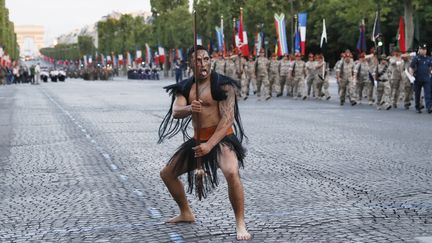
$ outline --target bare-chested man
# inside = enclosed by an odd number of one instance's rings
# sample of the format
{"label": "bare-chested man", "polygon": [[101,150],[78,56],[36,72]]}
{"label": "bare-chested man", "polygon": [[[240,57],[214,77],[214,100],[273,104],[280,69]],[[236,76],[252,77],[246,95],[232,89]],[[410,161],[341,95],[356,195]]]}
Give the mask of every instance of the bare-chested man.
{"label": "bare-chested man", "polygon": [[244,219],[244,191],[239,175],[239,167],[243,165],[245,151],[241,144],[244,135],[238,110],[235,88],[239,88],[237,83],[231,79],[215,72],[211,72],[211,64],[208,52],[203,46],[197,46],[197,59],[195,60],[193,47],[188,54],[192,69],[196,69],[193,64],[197,62],[197,70],[193,70],[199,82],[199,101],[196,101],[195,83],[194,78],[187,79],[179,83],[164,88],[173,95],[173,99],[171,107],[159,129],[160,143],[166,138],[170,138],[180,132],[187,137],[187,127],[192,117],[192,125],[196,127],[196,116],[199,116],[200,126],[200,145],[196,146],[196,137],[189,139],[181,145],[160,173],[161,177],[180,209],[179,215],[167,221],[168,223],[195,222],[195,217],[188,203],[183,185],[178,176],[188,172],[189,194],[194,190],[194,171],[197,165],[196,158],[201,157],[205,171],[211,183],[205,190],[206,192],[213,187],[218,185],[217,169],[220,168],[227,181],[229,198],[235,214],[236,222],[237,240],[248,240],[252,237],[247,231]]}

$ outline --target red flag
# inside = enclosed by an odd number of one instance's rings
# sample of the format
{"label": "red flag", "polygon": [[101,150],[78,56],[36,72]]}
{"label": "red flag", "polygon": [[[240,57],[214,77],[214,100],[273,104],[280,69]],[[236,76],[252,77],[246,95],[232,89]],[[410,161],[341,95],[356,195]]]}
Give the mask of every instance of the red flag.
{"label": "red flag", "polygon": [[243,10],[244,9],[240,8],[240,16],[239,31],[240,49],[244,57],[248,57],[249,55],[249,50],[247,40],[247,36],[246,39],[244,35],[243,24]]}
{"label": "red flag", "polygon": [[401,52],[404,53],[406,52],[405,37],[405,32],[404,21],[402,16],[400,16],[399,27],[399,47]]}

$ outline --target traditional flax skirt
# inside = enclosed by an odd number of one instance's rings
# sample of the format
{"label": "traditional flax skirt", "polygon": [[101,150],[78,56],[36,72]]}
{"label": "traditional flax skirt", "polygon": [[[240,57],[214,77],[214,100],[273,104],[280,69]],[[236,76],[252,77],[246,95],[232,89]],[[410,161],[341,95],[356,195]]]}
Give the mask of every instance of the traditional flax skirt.
{"label": "traditional flax skirt", "polygon": [[[239,167],[243,167],[243,161],[245,157],[246,151],[236,136],[233,134],[232,129],[229,129],[226,136],[207,154],[202,157],[203,168],[206,174],[204,185],[204,189],[205,195],[218,185],[217,169],[219,168],[219,161],[221,157],[222,150],[222,146],[226,146],[232,151],[234,151],[237,157]],[[188,181],[188,193],[192,193],[194,191],[195,183],[194,177],[197,166],[197,160],[194,155],[193,147],[197,146],[196,138],[191,138],[180,146],[169,161],[169,164],[174,162],[174,169],[177,175],[188,173],[187,179]],[[201,143],[206,142],[216,129],[216,127],[207,128],[201,129]]]}

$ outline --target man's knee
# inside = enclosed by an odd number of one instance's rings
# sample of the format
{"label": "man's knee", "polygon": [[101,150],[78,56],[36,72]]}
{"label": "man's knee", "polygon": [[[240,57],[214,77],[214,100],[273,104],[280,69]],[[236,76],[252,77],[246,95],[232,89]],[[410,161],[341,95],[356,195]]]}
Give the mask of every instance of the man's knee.
{"label": "man's knee", "polygon": [[173,172],[172,166],[165,166],[160,172],[160,177],[165,181],[167,180],[175,177],[175,174]]}

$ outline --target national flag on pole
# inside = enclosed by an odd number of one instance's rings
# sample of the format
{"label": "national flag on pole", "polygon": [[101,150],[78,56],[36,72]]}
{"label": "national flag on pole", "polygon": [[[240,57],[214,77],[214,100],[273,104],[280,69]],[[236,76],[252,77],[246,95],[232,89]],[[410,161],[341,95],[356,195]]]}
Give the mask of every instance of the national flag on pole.
{"label": "national flag on pole", "polygon": [[145,44],[146,48],[146,63],[149,64],[152,62],[151,51],[151,50],[148,44],[147,43]]}
{"label": "national flag on pole", "polygon": [[215,27],[217,40],[218,42],[218,50],[219,52],[223,52],[223,48],[224,44],[222,28],[218,27]]}
{"label": "national flag on pole", "polygon": [[307,14],[306,12],[302,12],[298,14],[299,24],[298,22],[299,26],[300,37],[301,43],[300,41],[301,51],[302,55],[305,55],[306,51],[306,38],[307,20]]}
{"label": "national flag on pole", "polygon": [[380,37],[382,35],[381,28],[380,16],[378,11],[377,10],[375,20],[373,28],[371,40],[374,42],[376,42],[378,37]]}
{"label": "national flag on pole", "polygon": [[119,65],[123,65],[124,64],[123,55],[124,54],[118,54],[118,63]]}
{"label": "national flag on pole", "polygon": [[142,51],[140,50],[136,50],[136,54],[135,63],[139,65],[142,63]]}
{"label": "national flag on pole", "polygon": [[327,34],[326,30],[325,19],[323,19],[323,28],[321,38],[320,45],[321,51],[324,55],[325,48],[326,50],[327,42]]}
{"label": "national flag on pole", "polygon": [[404,21],[402,16],[400,16],[399,25],[398,33],[397,37],[398,43],[397,43],[399,48],[402,53],[404,53],[406,52],[405,35],[405,30]]}
{"label": "national flag on pole", "polygon": [[263,33],[261,32],[257,32],[255,35],[255,41],[254,52],[254,56],[257,56],[258,55],[260,50],[261,50],[262,47],[263,49]]}
{"label": "national flag on pole", "polygon": [[165,55],[165,49],[163,48],[164,47],[158,46],[159,62],[161,63],[165,63],[166,56]]}
{"label": "national flag on pole", "polygon": [[244,31],[243,18],[243,10],[244,9],[240,8],[240,12],[239,31],[239,37],[240,43],[239,48],[242,53],[242,54],[244,57],[248,57],[249,55],[249,51],[247,35],[246,31]]}
{"label": "national flag on pole", "polygon": [[176,50],[176,58],[178,58],[180,60],[184,60],[183,52],[181,48],[179,49],[178,47]]}
{"label": "national flag on pole", "polygon": [[131,56],[130,52],[127,52],[126,57],[127,55],[127,65],[132,65],[133,64],[132,60],[132,56]]}
{"label": "national flag on pole", "polygon": [[360,31],[359,38],[357,44],[357,51],[361,53],[362,52],[366,52],[367,50],[366,44],[365,31],[365,23],[364,19],[363,19],[360,24],[359,31]]}
{"label": "national flag on pole", "polygon": [[112,60],[110,55],[108,55],[106,56],[107,64],[112,64]]}
{"label": "national flag on pole", "polygon": [[295,41],[294,48],[296,53],[301,53],[301,46],[300,42],[301,42],[300,34],[298,26],[298,25],[297,21],[295,24],[296,28],[295,33],[296,31],[295,36]]}
{"label": "national flag on pole", "polygon": [[88,65],[87,60],[87,56],[85,55],[84,54],[83,59],[84,67],[87,67],[87,63]]}
{"label": "national flag on pole", "polygon": [[100,54],[101,58],[102,67],[103,66],[105,66],[105,58],[103,54]]}
{"label": "national flag on pole", "polygon": [[288,49],[288,45],[286,35],[286,30],[285,15],[283,14],[279,14],[281,15],[274,14],[277,42],[277,56],[281,56],[285,55],[289,53]]}

